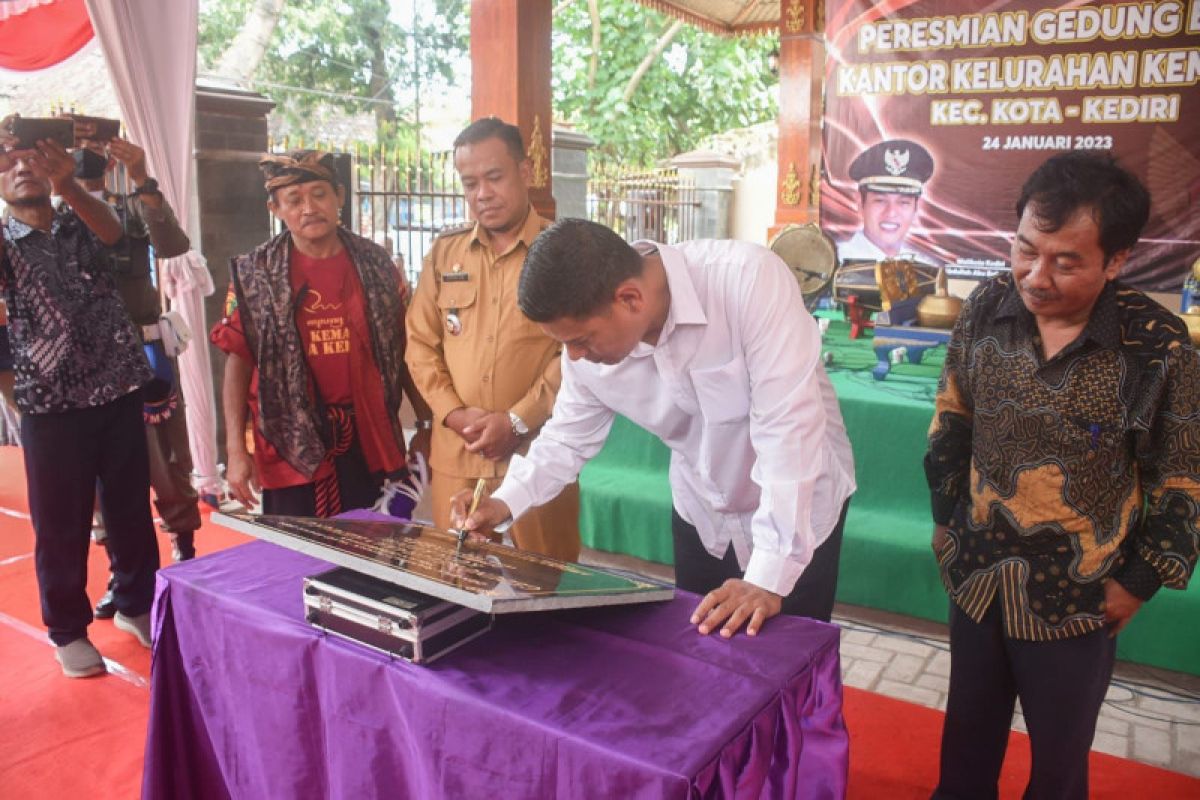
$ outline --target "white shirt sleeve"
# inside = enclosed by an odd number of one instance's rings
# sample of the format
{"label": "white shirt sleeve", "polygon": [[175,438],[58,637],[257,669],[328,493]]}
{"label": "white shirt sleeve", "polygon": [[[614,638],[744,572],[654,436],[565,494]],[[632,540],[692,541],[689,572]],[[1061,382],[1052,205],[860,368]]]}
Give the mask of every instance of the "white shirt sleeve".
{"label": "white shirt sleeve", "polygon": [[514,455],[501,485],[492,496],[506,504],[514,520],[534,506],[543,505],[556,497],[566,486],[575,481],[584,464],[598,453],[605,443],[614,418],[614,412],[598,400],[581,382],[564,348],[562,359],[562,380],[550,418],[531,445],[527,456]]}
{"label": "white shirt sleeve", "polygon": [[[823,471],[829,468],[825,442],[827,418],[823,399],[820,336],[817,324],[805,308],[796,281],[781,262],[761,265],[752,281],[745,283],[739,324],[751,389],[750,436],[756,459],[750,477],[761,489],[761,501],[751,523],[753,548],[745,573],[746,581],[782,595],[788,594],[811,559],[817,543],[813,522],[815,487]],[[763,258],[777,260],[773,254]]]}

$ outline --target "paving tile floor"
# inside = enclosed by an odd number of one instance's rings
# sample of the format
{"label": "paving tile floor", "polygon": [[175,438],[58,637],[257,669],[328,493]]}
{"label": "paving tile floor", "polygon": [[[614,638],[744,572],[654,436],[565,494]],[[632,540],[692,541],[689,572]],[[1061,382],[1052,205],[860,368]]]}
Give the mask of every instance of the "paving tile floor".
{"label": "paving tile floor", "polygon": [[[1098,720],[1093,749],[1200,778],[1200,677],[1119,661]],[[941,710],[945,708],[950,664],[946,629],[944,625],[860,607],[838,605],[833,620],[841,626],[843,683]],[[1013,729],[1026,731],[1019,707],[1013,721]]]}

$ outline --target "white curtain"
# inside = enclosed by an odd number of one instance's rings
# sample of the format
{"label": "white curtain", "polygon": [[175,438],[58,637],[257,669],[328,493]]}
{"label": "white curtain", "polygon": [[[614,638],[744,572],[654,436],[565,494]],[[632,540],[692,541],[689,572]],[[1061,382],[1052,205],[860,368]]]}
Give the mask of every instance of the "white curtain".
{"label": "white curtain", "polygon": [[[96,35],[104,53],[130,138],[146,150],[149,171],[184,225],[190,220],[191,182],[193,177],[194,107],[198,0],[85,0]],[[189,437],[198,488],[202,493],[216,493],[222,488],[216,462],[216,417],[203,297],[213,293],[213,283],[204,258],[193,249],[181,257],[158,260],[160,281],[173,309],[182,314],[192,331],[191,345],[179,360],[182,390],[187,406]]]}

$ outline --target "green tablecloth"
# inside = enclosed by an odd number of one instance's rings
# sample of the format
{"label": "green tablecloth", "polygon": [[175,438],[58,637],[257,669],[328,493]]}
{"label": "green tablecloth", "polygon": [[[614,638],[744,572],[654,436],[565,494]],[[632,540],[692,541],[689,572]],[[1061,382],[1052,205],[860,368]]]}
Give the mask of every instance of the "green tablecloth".
{"label": "green tablecloth", "polygon": [[[833,321],[824,339],[833,359],[828,371],[838,396],[854,453],[858,488],[848,515],[840,567],[838,601],[940,621],[946,620],[948,605],[929,545],[932,526],[922,461],[944,349],[928,351],[922,364],[899,363],[884,382],[870,376],[876,361],[869,337],[852,342],[845,322]],[[581,532],[586,546],[668,564],[672,562],[667,448],[653,436],[622,417],[617,419],[602,451],[581,474]],[[1117,657],[1200,675],[1200,637],[1187,622],[1200,612],[1200,584],[1197,580],[1187,592],[1163,590],[1140,613],[1121,636]]]}

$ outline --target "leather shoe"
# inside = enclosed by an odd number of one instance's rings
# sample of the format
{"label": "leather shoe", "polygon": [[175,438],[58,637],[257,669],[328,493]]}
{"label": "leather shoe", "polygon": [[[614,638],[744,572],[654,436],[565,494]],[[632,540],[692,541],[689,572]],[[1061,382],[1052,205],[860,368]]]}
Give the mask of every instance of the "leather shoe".
{"label": "leather shoe", "polygon": [[93,611],[94,618],[103,620],[113,618],[116,613],[116,608],[112,589],[108,589],[96,605]]}
{"label": "leather shoe", "polygon": [[115,582],[115,578],[110,575],[106,592],[98,602],[93,611],[94,618],[99,619],[112,619],[116,613],[116,608],[113,593]]}

